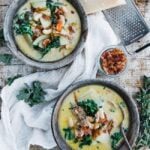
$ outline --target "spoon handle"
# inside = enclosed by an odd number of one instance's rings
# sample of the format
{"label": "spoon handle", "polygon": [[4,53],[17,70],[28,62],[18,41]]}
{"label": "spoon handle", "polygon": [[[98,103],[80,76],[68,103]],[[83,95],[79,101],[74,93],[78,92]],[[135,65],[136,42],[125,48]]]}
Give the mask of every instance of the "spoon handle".
{"label": "spoon handle", "polygon": [[121,125],[121,131],[125,141],[129,149],[130,150],[132,150],[132,147],[131,147],[129,142],[125,134],[123,127]]}

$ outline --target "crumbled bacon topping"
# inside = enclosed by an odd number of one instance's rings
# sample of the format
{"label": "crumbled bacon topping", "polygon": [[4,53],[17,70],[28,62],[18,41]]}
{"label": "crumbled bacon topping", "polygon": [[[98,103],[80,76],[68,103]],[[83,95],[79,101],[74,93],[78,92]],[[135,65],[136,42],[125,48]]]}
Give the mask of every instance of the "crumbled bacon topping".
{"label": "crumbled bacon topping", "polygon": [[68,29],[70,33],[74,33],[75,32],[74,28],[70,25],[69,27],[68,25]]}
{"label": "crumbled bacon topping", "polygon": [[42,15],[43,19],[48,20],[50,20],[50,16],[44,14]]}
{"label": "crumbled bacon topping", "polygon": [[127,59],[123,51],[117,48],[113,48],[115,49],[111,49],[104,52],[100,58],[101,65],[103,69],[106,73],[111,75],[120,73],[122,71],[125,69],[127,63]]}
{"label": "crumbled bacon topping", "polygon": [[49,39],[44,39],[46,40],[43,40],[42,44],[44,47],[48,47],[46,46],[49,45],[51,42],[51,40]]}

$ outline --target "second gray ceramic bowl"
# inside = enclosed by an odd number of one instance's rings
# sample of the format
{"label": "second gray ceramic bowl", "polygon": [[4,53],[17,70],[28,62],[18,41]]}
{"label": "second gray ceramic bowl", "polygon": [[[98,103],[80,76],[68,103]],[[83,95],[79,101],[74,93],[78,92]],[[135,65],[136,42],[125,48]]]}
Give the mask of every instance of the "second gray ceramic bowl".
{"label": "second gray ceramic bowl", "polygon": [[[84,80],[86,81],[81,81],[75,84],[70,86],[64,93],[60,98],[56,104],[56,105],[54,108],[53,114],[52,117],[52,129],[55,140],[58,145],[60,149],[65,150],[71,150],[71,148],[67,145],[65,141],[61,135],[58,125],[58,123],[59,111],[64,100],[71,92],[81,87],[89,85],[100,85],[105,86],[113,90],[117,93],[122,97],[124,101],[127,105],[129,111],[130,117],[130,125],[129,130],[127,134],[127,135],[130,145],[133,145],[138,136],[140,123],[139,119],[139,115],[138,110],[136,104],[132,98],[124,91],[124,89],[117,85],[113,83],[105,81],[97,80]],[[119,150],[128,150],[128,148],[124,142],[123,142],[118,149]]]}
{"label": "second gray ceramic bowl", "polygon": [[67,0],[68,2],[72,4],[77,11],[79,15],[81,22],[81,34],[80,39],[76,47],[71,54],[62,59],[59,60],[54,62],[42,62],[34,60],[31,58],[30,58],[21,52],[21,51],[18,47],[15,41],[13,31],[13,20],[18,10],[27,0],[17,0],[13,1],[8,10],[5,17],[4,26],[4,35],[7,45],[12,52],[20,59],[26,63],[33,66],[41,68],[50,69],[48,70],[56,69],[60,68],[69,64],[75,59],[77,55],[81,53],[84,47],[85,42],[87,37],[88,29],[87,21],[87,17],[84,10],[79,1],[80,0]]}

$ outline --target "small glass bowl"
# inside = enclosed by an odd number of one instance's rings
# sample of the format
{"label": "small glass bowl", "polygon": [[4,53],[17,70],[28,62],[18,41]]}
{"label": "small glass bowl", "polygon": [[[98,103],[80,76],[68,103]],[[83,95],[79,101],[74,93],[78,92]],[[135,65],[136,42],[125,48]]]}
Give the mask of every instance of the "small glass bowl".
{"label": "small glass bowl", "polygon": [[[124,74],[128,67],[128,55],[124,46],[120,45],[112,45],[108,47],[106,47],[103,49],[98,57],[98,75],[105,75],[111,77],[117,77],[123,74],[123,72]],[[127,60],[126,65],[123,70],[116,74],[110,74],[106,73],[102,67],[101,62],[101,60],[100,60],[103,53],[110,50],[110,51],[115,48],[120,49],[122,52],[123,50],[123,52],[125,55]]]}

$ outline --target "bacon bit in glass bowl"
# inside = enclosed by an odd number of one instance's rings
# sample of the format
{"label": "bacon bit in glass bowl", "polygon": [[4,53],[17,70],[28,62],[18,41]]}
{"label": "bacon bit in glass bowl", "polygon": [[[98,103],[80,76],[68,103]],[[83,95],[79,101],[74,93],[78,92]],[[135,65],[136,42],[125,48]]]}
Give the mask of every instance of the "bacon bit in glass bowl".
{"label": "bacon bit in glass bowl", "polygon": [[101,54],[99,62],[100,62],[100,70],[102,70],[105,74],[110,75],[116,75],[122,72],[126,69],[127,63],[127,56],[124,51],[119,48],[115,48],[117,47],[113,48],[110,48],[106,50]]}

